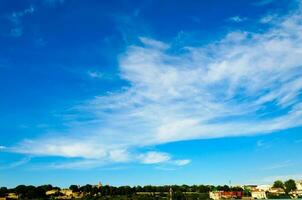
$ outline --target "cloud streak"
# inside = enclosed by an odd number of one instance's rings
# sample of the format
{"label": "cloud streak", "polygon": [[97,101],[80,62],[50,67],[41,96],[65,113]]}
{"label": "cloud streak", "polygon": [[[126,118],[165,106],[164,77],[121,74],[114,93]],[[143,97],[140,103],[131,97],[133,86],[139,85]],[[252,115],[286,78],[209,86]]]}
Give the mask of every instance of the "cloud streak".
{"label": "cloud streak", "polygon": [[301,10],[299,9],[289,15],[270,21],[271,29],[260,32],[234,31],[229,33],[222,40],[211,43],[205,46],[196,47],[184,46],[179,49],[173,49],[174,45],[150,38],[140,37],[140,44],[129,46],[119,59],[120,78],[128,82],[128,86],[123,88],[119,91],[98,96],[88,102],[75,108],[79,116],[89,116],[89,120],[81,120],[73,119],[69,131],[57,134],[56,139],[40,138],[24,141],[9,150],[15,152],[40,156],[60,156],[72,158],[78,157],[84,159],[109,160],[113,162],[138,162],[147,164],[162,163],[173,163],[178,166],[188,164],[190,160],[179,160],[163,152],[142,152],[147,147],[177,141],[263,134],[298,126],[302,125],[302,106],[301,102],[302,76],[302,17]]}
{"label": "cloud streak", "polygon": [[238,16],[234,16],[230,18],[229,17],[229,21],[237,23],[239,23],[247,20],[247,18],[245,18]]}
{"label": "cloud streak", "polygon": [[19,37],[23,35],[23,31],[22,18],[28,15],[32,15],[35,11],[35,8],[31,5],[30,7],[18,12],[14,12],[8,16],[8,18],[11,22],[13,24],[13,28],[11,30],[11,36],[14,37]]}

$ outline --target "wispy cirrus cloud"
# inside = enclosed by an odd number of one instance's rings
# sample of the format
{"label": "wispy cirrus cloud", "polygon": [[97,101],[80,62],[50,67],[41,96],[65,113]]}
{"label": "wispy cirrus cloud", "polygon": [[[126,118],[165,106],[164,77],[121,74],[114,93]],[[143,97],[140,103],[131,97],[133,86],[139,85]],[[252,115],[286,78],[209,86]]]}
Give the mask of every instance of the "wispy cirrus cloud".
{"label": "wispy cirrus cloud", "polygon": [[30,5],[29,7],[21,11],[11,13],[11,14],[7,16],[9,20],[10,20],[13,25],[13,28],[11,30],[11,36],[14,37],[19,37],[23,35],[23,31],[22,18],[28,15],[32,15],[35,11],[35,9],[33,5]]}
{"label": "wispy cirrus cloud", "polygon": [[31,157],[27,157],[20,159],[20,160],[10,163],[2,165],[0,165],[0,169],[9,169],[21,166],[26,164],[30,162],[31,161]]}
{"label": "wispy cirrus cloud", "polygon": [[[136,162],[148,164],[161,163],[173,163],[177,165],[189,164],[190,160],[181,160],[163,152],[144,152],[144,147],[151,146],[177,141],[251,135],[268,133],[302,125],[302,105],[301,101],[302,79],[302,16],[301,9],[297,10],[286,16],[280,17],[271,22],[271,28],[263,32],[234,31],[227,34],[222,40],[213,42],[205,46],[196,47],[184,46],[179,49],[173,49],[173,45],[150,38],[140,37],[140,44],[130,45],[120,57],[119,62],[120,78],[129,83],[119,91],[100,95],[83,104],[76,107],[74,111],[78,113],[79,120],[73,118],[69,131],[57,133],[54,139],[44,137],[24,141],[10,149],[10,151],[39,156],[61,156],[71,158],[81,158],[85,160],[95,160],[100,163],[104,160],[114,162]],[[86,121],[79,118],[83,116],[88,116]]]}
{"label": "wispy cirrus cloud", "polygon": [[274,170],[283,168],[287,168],[293,166],[293,162],[291,160],[288,160],[275,164],[269,166],[264,168],[264,170]]}

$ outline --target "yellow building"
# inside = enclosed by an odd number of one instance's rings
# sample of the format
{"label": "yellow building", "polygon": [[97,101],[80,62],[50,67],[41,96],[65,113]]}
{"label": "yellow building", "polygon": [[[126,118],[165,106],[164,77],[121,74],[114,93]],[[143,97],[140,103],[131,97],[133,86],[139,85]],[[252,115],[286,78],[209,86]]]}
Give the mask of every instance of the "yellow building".
{"label": "yellow building", "polygon": [[51,189],[53,190],[46,191],[46,195],[48,196],[57,194],[58,192],[59,194],[59,190],[57,189]]}
{"label": "yellow building", "polygon": [[63,189],[60,191],[64,196],[68,196],[72,197],[73,195],[73,191],[69,189]]}

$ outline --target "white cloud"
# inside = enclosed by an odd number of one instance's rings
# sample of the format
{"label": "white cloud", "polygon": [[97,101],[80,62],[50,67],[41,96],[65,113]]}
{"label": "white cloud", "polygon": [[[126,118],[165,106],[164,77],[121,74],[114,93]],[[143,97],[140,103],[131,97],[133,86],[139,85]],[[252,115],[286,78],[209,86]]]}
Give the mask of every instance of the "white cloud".
{"label": "white cloud", "polygon": [[102,73],[95,71],[88,71],[87,74],[92,78],[102,78],[104,75]]}
{"label": "white cloud", "polygon": [[139,160],[140,159],[142,163],[147,164],[154,164],[166,162],[170,160],[171,159],[169,155],[166,153],[151,151],[144,154],[142,154],[139,156]]}
{"label": "white cloud", "polygon": [[169,154],[163,152],[151,151],[143,153],[131,153],[126,150],[120,150],[119,149],[108,152],[108,155],[104,155],[97,158],[84,156],[76,157],[72,156],[72,158],[76,158],[77,160],[59,162],[57,163],[51,163],[47,168],[56,169],[87,169],[99,167],[103,167],[106,165],[116,163],[121,163],[136,162],[144,164],[161,164],[171,166],[183,166],[188,164],[192,161],[186,159],[182,160],[173,160]]}
{"label": "white cloud", "polygon": [[183,166],[188,164],[192,161],[191,160],[185,159],[183,160],[176,160],[175,159],[174,164],[178,166]]}
{"label": "white cloud", "polygon": [[150,38],[142,37],[139,38],[142,43],[148,47],[162,49],[167,49],[169,46],[166,44],[160,41],[155,40]]}
{"label": "white cloud", "polygon": [[30,15],[35,12],[35,8],[31,5],[30,7],[18,12],[14,12],[10,15],[8,17],[10,21],[16,24],[19,24],[22,17],[27,16],[25,15]]}
{"label": "white cloud", "polygon": [[103,160],[93,159],[83,159],[85,160],[72,161],[56,163],[51,163],[51,164],[47,166],[47,168],[52,169],[88,169],[100,167],[105,165],[104,161]]}
{"label": "white cloud", "polygon": [[256,144],[258,148],[259,147],[264,148],[266,149],[271,147],[272,146],[272,142],[262,141],[264,140],[258,140]]}
{"label": "white cloud", "polygon": [[247,18],[242,17],[238,16],[234,16],[230,18],[229,17],[229,21],[236,22],[238,22],[236,23],[242,22],[247,20]]}
{"label": "white cloud", "polygon": [[72,139],[61,137],[54,138],[44,138],[37,141],[33,141],[29,140],[24,141],[16,147],[9,150],[16,152],[20,152],[33,155],[44,156],[60,156],[72,158],[77,158],[98,159],[105,158],[109,156],[114,157],[115,153],[111,155],[111,151],[115,151],[115,149],[105,147],[92,140],[84,139]]}
{"label": "white cloud", "polygon": [[[302,106],[300,94],[302,90],[302,27],[301,23],[302,17],[301,10],[297,10],[289,15],[278,19],[278,23],[271,24],[271,28],[265,32],[257,33],[242,31],[229,32],[222,41],[216,41],[205,46],[196,47],[184,46],[181,52],[168,50],[174,46],[153,39],[141,37],[142,45],[135,45],[129,46],[124,54],[120,56],[119,65],[121,78],[129,83],[128,87],[123,88],[118,92],[98,96],[86,104],[76,107],[75,111],[79,112],[79,118],[83,115],[88,115],[90,120],[80,120],[74,119],[70,123],[69,131],[52,135],[62,135],[54,139],[40,138],[30,141],[24,141],[10,150],[21,153],[46,156],[78,157],[87,159],[108,160],[113,162],[130,161],[140,162],[148,164],[153,163],[175,162],[169,154],[161,152],[151,152],[143,154],[136,160],[136,154],[128,153],[132,150],[139,151],[143,147],[157,145],[177,141],[260,134],[272,132],[302,125]],[[189,161],[177,161],[181,165]]]}

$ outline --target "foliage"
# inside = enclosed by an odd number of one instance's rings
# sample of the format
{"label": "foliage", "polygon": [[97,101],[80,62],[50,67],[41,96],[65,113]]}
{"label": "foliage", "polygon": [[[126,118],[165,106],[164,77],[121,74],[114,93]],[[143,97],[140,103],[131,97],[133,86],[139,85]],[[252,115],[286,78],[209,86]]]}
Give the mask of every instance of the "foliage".
{"label": "foliage", "polygon": [[277,194],[267,193],[266,195],[268,199],[290,199],[290,196],[287,194]]}
{"label": "foliage", "polygon": [[291,179],[287,180],[284,184],[285,188],[285,191],[288,195],[288,193],[297,189],[295,181]]}
{"label": "foliage", "polygon": [[284,189],[284,183],[280,180],[276,180],[273,185],[273,188],[280,188]]}
{"label": "foliage", "polygon": [[8,189],[5,187],[1,187],[0,190],[0,197],[5,197],[8,192]]}
{"label": "foliage", "polygon": [[79,192],[80,191],[78,186],[76,185],[70,185],[69,189],[73,191],[74,192]]}

